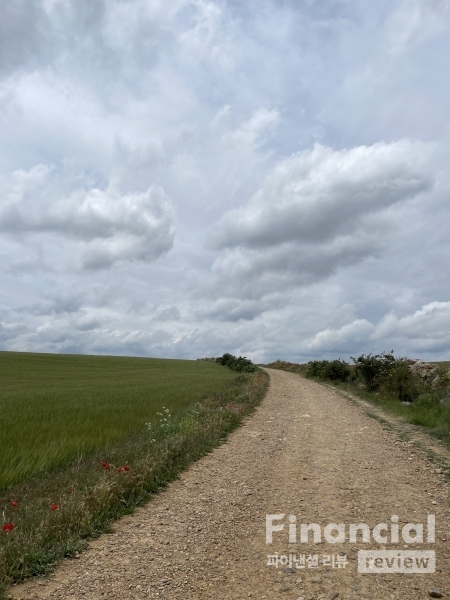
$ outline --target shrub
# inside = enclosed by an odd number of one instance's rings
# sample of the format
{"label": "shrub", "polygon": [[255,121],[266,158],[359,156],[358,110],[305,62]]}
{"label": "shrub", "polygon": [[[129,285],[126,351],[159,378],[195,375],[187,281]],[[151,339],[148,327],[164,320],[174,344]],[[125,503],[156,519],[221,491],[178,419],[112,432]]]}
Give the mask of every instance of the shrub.
{"label": "shrub", "polygon": [[222,357],[216,359],[216,362],[224,366],[226,366],[232,370],[238,372],[249,373],[254,372],[258,370],[257,366],[253,364],[251,360],[241,356],[237,357],[229,353],[225,353]]}
{"label": "shrub", "polygon": [[326,366],[329,361],[323,360],[317,360],[308,362],[307,366],[306,375],[308,377],[313,377],[324,378],[324,374]]}
{"label": "shrub", "polygon": [[392,349],[391,353],[384,353],[376,355],[369,354],[367,355],[361,355],[357,358],[351,357],[355,365],[355,369],[358,375],[360,375],[364,381],[367,391],[372,392],[376,391],[387,379],[396,362]]}
{"label": "shrub", "polygon": [[345,362],[339,359],[334,361],[322,360],[310,361],[307,366],[306,375],[308,377],[315,377],[323,379],[328,379],[334,381],[340,381],[345,382],[349,379],[351,371],[350,366]]}
{"label": "shrub", "polygon": [[414,402],[424,390],[424,384],[418,376],[412,372],[406,360],[402,359],[397,359],[390,367],[386,376],[385,381],[383,386],[387,392],[396,397],[401,401]]}
{"label": "shrub", "polygon": [[345,382],[349,380],[351,370],[349,365],[345,362],[339,359],[337,360],[329,361],[324,370],[324,374],[326,378],[335,381],[340,381]]}

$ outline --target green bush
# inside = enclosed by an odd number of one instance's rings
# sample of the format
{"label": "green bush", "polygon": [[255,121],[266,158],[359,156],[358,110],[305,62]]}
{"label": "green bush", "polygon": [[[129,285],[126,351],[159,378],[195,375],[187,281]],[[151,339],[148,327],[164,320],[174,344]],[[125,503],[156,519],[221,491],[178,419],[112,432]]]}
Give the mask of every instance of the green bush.
{"label": "green bush", "polygon": [[317,361],[310,361],[307,366],[306,375],[308,377],[315,377],[323,379],[328,379],[334,381],[340,381],[344,382],[348,381],[351,373],[351,368],[347,363],[339,359],[331,361],[325,360]]}
{"label": "green bush", "polygon": [[307,366],[306,375],[308,377],[313,377],[324,378],[324,374],[326,365],[329,362],[325,360],[317,360],[308,362]]}
{"label": "green bush", "polygon": [[373,392],[379,389],[387,380],[396,362],[392,349],[391,353],[384,353],[376,355],[361,355],[357,358],[351,357],[355,365],[356,372],[364,381],[367,391]]}
{"label": "green bush", "polygon": [[229,353],[225,353],[222,357],[216,359],[216,362],[224,366],[226,366],[232,370],[237,372],[248,373],[254,372],[258,370],[257,366],[253,364],[251,360],[241,356],[237,357]]}
{"label": "green bush", "polygon": [[327,379],[334,381],[338,381],[347,382],[350,376],[351,370],[349,365],[345,362],[338,359],[329,362],[325,369],[325,375]]}
{"label": "green bush", "polygon": [[402,401],[413,402],[425,391],[423,382],[418,376],[411,372],[408,362],[403,359],[397,359],[389,368],[384,380],[380,384],[388,393]]}

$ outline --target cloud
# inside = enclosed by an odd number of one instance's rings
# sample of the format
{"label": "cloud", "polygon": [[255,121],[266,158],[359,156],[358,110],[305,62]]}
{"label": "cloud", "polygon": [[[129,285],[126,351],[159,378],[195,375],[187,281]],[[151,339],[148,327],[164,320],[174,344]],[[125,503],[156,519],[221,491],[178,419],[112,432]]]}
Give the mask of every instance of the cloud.
{"label": "cloud", "polygon": [[330,242],[319,245],[290,243],[280,244],[272,248],[252,249],[237,248],[227,252],[224,256],[216,260],[213,266],[213,272],[216,277],[215,285],[226,295],[260,297],[275,290],[285,292],[296,286],[308,286],[325,279],[336,273],[338,268],[356,264],[368,257],[376,255],[380,248],[381,240],[368,230],[352,236],[341,236]]}
{"label": "cloud", "polygon": [[374,326],[365,319],[358,319],[338,329],[334,329],[328,328],[315,334],[312,338],[305,340],[302,345],[304,350],[316,352],[318,351],[333,352],[337,350],[341,352],[348,351],[352,352],[354,348],[367,340],[374,330]]}
{"label": "cloud", "polygon": [[397,355],[405,355],[411,357],[446,353],[450,356],[450,302],[439,302],[435,301],[427,304],[412,313],[402,316],[398,316],[392,311],[382,317],[378,322],[372,323],[365,319],[355,319],[338,328],[328,327],[301,342],[300,349],[305,356],[312,355],[342,356],[348,359],[351,355],[355,356],[359,353],[377,353],[394,349]]}
{"label": "cloud", "polygon": [[266,295],[262,300],[226,298],[221,299],[214,302],[206,308],[196,312],[196,316],[202,320],[211,320],[221,322],[225,322],[252,321],[257,317],[270,310],[274,310],[283,306],[285,300],[277,294]]}
{"label": "cloud", "polygon": [[378,325],[373,335],[373,339],[379,339],[388,338],[393,339],[398,338],[416,340],[423,340],[426,345],[443,341],[450,350],[450,302],[442,302],[434,301],[423,306],[418,310],[411,314],[399,317],[392,312],[384,316]]}
{"label": "cloud", "polygon": [[318,243],[353,230],[365,215],[378,212],[402,200],[410,199],[432,187],[432,180],[425,170],[427,155],[431,149],[425,144],[403,140],[389,144],[380,142],[371,146],[362,146],[337,151],[319,144],[312,149],[295,155],[281,162],[268,176],[262,187],[250,200],[247,206],[227,212],[218,223],[218,232],[214,244],[218,248],[236,247],[266,247],[293,240]]}
{"label": "cloud", "polygon": [[445,32],[450,27],[450,7],[446,0],[407,0],[399,3],[388,18],[386,24],[386,33],[389,40],[389,51],[394,54],[399,53],[414,45],[419,45]]}
{"label": "cloud", "polygon": [[396,226],[389,218],[389,209],[401,202],[410,200],[432,188],[434,180],[429,164],[433,149],[433,145],[402,140],[389,144],[383,143],[340,150],[318,145],[282,161],[269,173],[263,185],[251,198],[246,206],[228,211],[219,221],[211,244],[213,248],[226,251],[215,261],[213,268],[219,288],[226,295],[250,294],[254,296],[297,286],[310,285],[333,275],[340,268],[356,264],[371,256],[379,256]]}
{"label": "cloud", "polygon": [[[254,149],[263,143],[268,133],[276,128],[280,120],[279,112],[275,110],[268,110],[265,108],[259,108],[248,120],[243,123],[234,131],[228,134],[228,138],[231,142],[233,146],[246,146]],[[223,107],[213,121],[220,119],[225,113]]]}
{"label": "cloud", "polygon": [[48,298],[40,302],[26,305],[16,309],[17,312],[29,314],[35,316],[54,315],[75,313],[79,311],[83,303],[83,299],[81,295],[66,295],[62,297],[58,296],[53,298]]}
{"label": "cloud", "polygon": [[175,306],[170,307],[159,311],[158,313],[152,320],[156,322],[166,322],[179,321],[181,316],[179,309]]}
{"label": "cloud", "polygon": [[12,173],[9,184],[5,186],[4,199],[0,206],[0,231],[17,237],[49,234],[65,240],[75,240],[81,251],[81,262],[84,268],[90,269],[107,268],[120,261],[151,261],[170,250],[174,240],[173,213],[171,204],[161,187],[151,186],[146,191],[121,195],[116,189],[110,188],[105,189],[77,187],[68,193],[55,168],[44,165],[39,165],[28,171],[20,170]]}
{"label": "cloud", "polygon": [[35,66],[47,54],[45,46],[45,32],[52,28],[45,12],[37,2],[30,3],[25,0],[15,0],[0,4],[0,74],[8,74],[24,65]]}

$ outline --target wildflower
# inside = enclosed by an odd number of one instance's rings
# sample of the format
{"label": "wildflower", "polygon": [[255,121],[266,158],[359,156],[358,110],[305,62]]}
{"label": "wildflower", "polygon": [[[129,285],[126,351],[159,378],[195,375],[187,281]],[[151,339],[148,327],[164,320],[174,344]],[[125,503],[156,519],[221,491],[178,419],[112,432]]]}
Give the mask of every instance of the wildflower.
{"label": "wildflower", "polygon": [[127,464],[124,468],[123,466],[123,470],[127,472],[131,471],[130,470],[130,468]]}
{"label": "wildflower", "polygon": [[17,501],[11,501],[11,503],[10,503],[12,507],[17,508],[19,505]]}
{"label": "wildflower", "polygon": [[8,523],[4,525],[3,524],[2,530],[8,532],[8,531],[12,531],[15,527],[16,526],[12,523]]}
{"label": "wildflower", "polygon": [[70,494],[74,494],[76,491],[74,487],[72,487],[70,491]]}
{"label": "wildflower", "polygon": [[55,503],[54,502],[51,506],[51,511],[52,509],[54,511],[59,510],[59,505]]}
{"label": "wildflower", "polygon": [[119,472],[123,472],[125,470],[124,467],[118,467],[117,470]]}
{"label": "wildflower", "polygon": [[111,466],[108,462],[104,461],[103,463],[102,461],[102,467],[106,470],[110,470]]}

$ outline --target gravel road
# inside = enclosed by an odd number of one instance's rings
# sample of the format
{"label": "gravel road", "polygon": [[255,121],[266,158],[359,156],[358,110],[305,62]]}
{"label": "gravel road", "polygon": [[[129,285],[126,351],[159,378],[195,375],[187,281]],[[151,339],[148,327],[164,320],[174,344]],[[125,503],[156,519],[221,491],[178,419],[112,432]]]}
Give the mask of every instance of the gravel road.
{"label": "gravel road", "polygon": [[[151,598],[184,599],[229,599],[248,598],[324,600],[343,599],[387,600],[450,597],[449,562],[449,488],[442,473],[427,459],[426,454],[366,414],[365,410],[332,390],[288,372],[269,370],[271,378],[269,393],[254,415],[221,446],[195,464],[149,504],[117,523],[112,534],[105,535],[91,543],[89,550],[77,559],[66,560],[48,581],[35,581],[11,589],[12,598],[115,600]],[[436,550],[436,572],[426,574],[358,573],[358,550]],[[365,523],[372,529],[378,523],[390,523],[393,515],[399,516],[400,542],[396,543],[356,542],[324,541],[325,526],[331,523],[345,524],[347,538],[350,524]],[[322,543],[299,542],[300,524],[317,523],[321,528]],[[402,528],[409,522],[424,524],[424,544],[402,539]],[[272,544],[266,545],[266,514],[283,514],[284,531],[274,531]],[[436,543],[427,543],[427,517],[434,513],[436,522]],[[297,542],[288,543],[289,515],[296,515]],[[268,556],[275,562],[279,564],[267,566]],[[336,529],[327,535],[339,535]]]}

